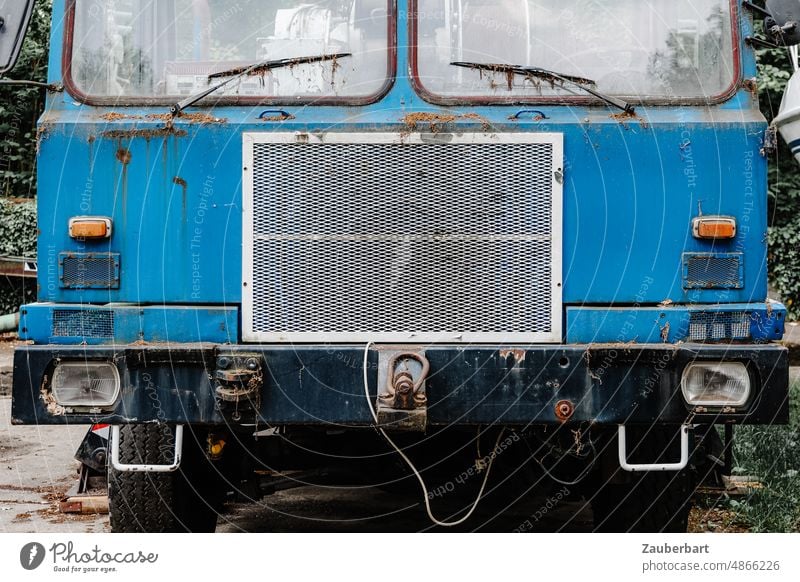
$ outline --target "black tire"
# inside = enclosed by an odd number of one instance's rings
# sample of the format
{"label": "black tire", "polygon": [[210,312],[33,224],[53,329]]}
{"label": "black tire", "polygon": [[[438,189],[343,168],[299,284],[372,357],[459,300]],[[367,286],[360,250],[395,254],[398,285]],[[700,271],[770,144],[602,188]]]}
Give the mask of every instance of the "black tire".
{"label": "black tire", "polygon": [[[605,482],[601,483],[591,499],[596,532],[683,533],[687,531],[692,496],[694,492],[694,473],[689,466],[682,471],[656,472],[625,474],[618,468],[614,475],[607,476]],[[628,435],[628,451],[632,450],[638,440],[642,458],[652,462],[666,462],[670,459],[674,460],[677,455],[675,446],[679,437],[679,427],[643,429],[637,440],[635,433]],[[616,452],[617,443],[615,438],[609,448]],[[614,482],[623,477],[627,482]],[[634,463],[643,461],[634,457]]]}
{"label": "black tire", "polygon": [[[200,435],[193,433],[186,427],[184,435],[183,457],[179,469],[170,473],[118,472],[108,463],[108,488],[110,523],[113,532],[211,532],[215,530],[218,512],[221,507],[222,491],[215,471],[198,442],[204,442]],[[173,457],[174,430],[165,424],[123,425],[120,430],[120,462],[128,464],[170,464]]]}

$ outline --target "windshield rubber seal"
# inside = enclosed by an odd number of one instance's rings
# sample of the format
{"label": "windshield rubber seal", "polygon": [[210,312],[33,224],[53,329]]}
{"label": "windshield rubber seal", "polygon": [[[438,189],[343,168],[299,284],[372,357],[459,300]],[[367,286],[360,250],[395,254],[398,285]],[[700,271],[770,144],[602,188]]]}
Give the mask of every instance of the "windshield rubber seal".
{"label": "windshield rubber seal", "polygon": [[[418,69],[418,48],[417,44],[418,30],[418,0],[410,0],[408,35],[410,74],[410,81],[417,94],[426,101],[432,104],[445,106],[464,105],[594,105],[602,101],[594,97],[588,96],[526,96],[518,95],[506,97],[494,96],[444,96],[428,90],[421,80]],[[633,95],[613,95],[634,105],[716,105],[731,99],[738,91],[742,82],[742,70],[739,25],[739,9],[737,0],[729,0],[731,15],[733,74],[732,82],[722,93],[709,97],[644,97]]]}
{"label": "windshield rubber seal", "polygon": [[[379,90],[370,95],[342,97],[330,96],[310,98],[294,97],[271,98],[264,96],[238,97],[222,96],[217,99],[207,98],[192,107],[234,106],[241,105],[258,106],[262,105],[301,106],[310,105],[314,106],[341,105],[355,106],[372,104],[381,100],[390,90],[395,82],[397,71],[397,17],[396,0],[387,0],[387,73],[385,81]],[[155,96],[151,97],[133,96],[98,96],[85,93],[75,83],[72,76],[72,54],[76,6],[77,0],[66,0],[63,46],[61,63],[64,90],[82,104],[97,106],[164,106],[173,105],[178,96]]]}

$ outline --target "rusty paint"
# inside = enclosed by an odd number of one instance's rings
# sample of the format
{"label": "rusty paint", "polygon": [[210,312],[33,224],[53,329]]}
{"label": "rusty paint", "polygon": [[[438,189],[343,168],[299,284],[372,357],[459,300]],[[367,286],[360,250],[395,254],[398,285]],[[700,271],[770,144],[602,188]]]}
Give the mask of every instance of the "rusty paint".
{"label": "rusty paint", "polygon": [[661,329],[661,338],[664,343],[668,343],[668,340],[670,328],[670,324],[668,321]]}
{"label": "rusty paint", "polygon": [[640,116],[636,113],[632,111],[622,111],[622,112],[611,114],[609,117],[617,121],[625,127],[627,128],[626,123],[628,121],[637,121],[642,129],[646,129],[649,127],[646,121]]}
{"label": "rusty paint", "polygon": [[188,135],[187,131],[180,129],[176,129],[172,127],[164,127],[162,128],[136,129],[124,130],[109,130],[101,133],[101,137],[120,140],[120,139],[137,138],[152,139],[172,136],[181,137]]}
{"label": "rusty paint", "polygon": [[121,147],[116,150],[115,156],[117,160],[121,162],[124,166],[131,162],[132,156],[131,151],[125,148]]}
{"label": "rusty paint", "polygon": [[174,176],[172,182],[182,188],[182,212],[183,222],[185,223],[186,219],[187,203],[187,181],[179,176]]}
{"label": "rusty paint", "polygon": [[573,416],[574,412],[574,406],[572,402],[568,400],[561,400],[556,403],[554,408],[556,417],[562,422],[566,422],[568,420]]}
{"label": "rusty paint", "polygon": [[440,114],[425,112],[417,112],[415,113],[410,113],[401,118],[401,122],[405,124],[411,131],[416,130],[419,124],[427,123],[431,132],[435,133],[441,130],[441,126],[454,121],[458,116],[450,114]]}
{"label": "rusty paint", "polygon": [[754,96],[758,94],[758,89],[757,80],[753,78],[749,78],[742,81],[742,87]]}
{"label": "rusty paint", "polygon": [[41,123],[37,128],[36,133],[36,153],[38,154],[40,150],[40,146],[42,141],[46,138],[46,135],[49,129],[49,124],[45,123]]}
{"label": "rusty paint", "polygon": [[96,139],[95,135],[91,134],[90,134],[87,139],[87,141],[89,144],[93,144],[96,140]]}
{"label": "rusty paint", "polygon": [[507,349],[499,351],[499,357],[514,366],[518,367],[525,362],[526,356],[526,351],[522,349]]}
{"label": "rusty paint", "polygon": [[130,115],[122,113],[114,112],[109,112],[98,116],[102,119],[108,121],[116,121],[126,119],[141,119],[141,116],[135,115]]}
{"label": "rusty paint", "polygon": [[66,411],[64,407],[58,404],[53,394],[47,388],[49,381],[48,374],[43,375],[40,387],[40,397],[43,401],[48,414],[55,416],[62,416],[66,414]]}
{"label": "rusty paint", "polygon": [[271,116],[259,117],[259,121],[284,121],[291,120],[295,119],[295,115],[288,114],[286,115],[275,115]]}
{"label": "rusty paint", "polygon": [[[399,352],[391,357],[387,365],[387,375],[385,392],[379,395],[379,405],[398,410],[412,410],[416,408],[423,408],[427,403],[427,398],[425,393],[424,386],[430,371],[430,364],[426,357],[420,353],[407,351],[409,352]],[[416,360],[422,367],[419,377],[416,381],[411,373],[407,370],[398,370],[398,365],[402,359]]]}
{"label": "rusty paint", "polygon": [[482,131],[487,132],[491,129],[491,125],[489,121],[484,117],[476,113],[467,113],[459,116],[461,118],[474,120],[480,122]]}
{"label": "rusty paint", "polygon": [[[218,118],[203,112],[199,112],[195,113],[181,113],[176,117],[191,124],[220,124],[227,123],[227,118]],[[146,119],[160,120],[165,122],[170,127],[175,118],[171,113],[165,113],[161,114],[147,114]]]}

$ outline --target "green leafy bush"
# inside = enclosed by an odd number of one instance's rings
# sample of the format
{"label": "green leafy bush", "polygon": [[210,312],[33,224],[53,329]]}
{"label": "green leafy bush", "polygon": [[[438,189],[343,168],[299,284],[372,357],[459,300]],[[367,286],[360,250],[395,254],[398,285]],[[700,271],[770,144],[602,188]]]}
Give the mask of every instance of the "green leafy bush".
{"label": "green leafy bush", "polygon": [[[0,255],[15,257],[36,258],[36,206],[33,200],[18,200],[0,198]],[[35,280],[29,279],[0,277],[0,314],[12,313],[17,311],[20,305],[35,300]]]}
{"label": "green leafy bush", "polygon": [[[779,140],[777,152],[770,160],[769,183],[769,199],[770,225],[768,233],[769,249],[769,275],[772,286],[778,291],[789,310],[791,319],[800,319],[800,173],[793,157],[783,140]],[[778,112],[783,92],[792,70],[787,49],[759,49],[757,53],[759,64],[759,77],[758,81],[761,110],[768,120],[772,120]]]}
{"label": "green leafy bush", "polygon": [[[36,254],[36,224],[35,205],[33,201],[19,203],[13,198],[34,198],[36,186],[36,122],[44,107],[44,92],[41,88],[20,86],[0,86],[0,255],[34,258]],[[32,19],[17,66],[5,77],[45,82],[47,75],[47,60],[52,0],[37,0]],[[35,298],[35,281],[0,277],[0,314],[15,312],[21,304],[31,301]]]}
{"label": "green leafy bush", "polygon": [[[0,86],[0,178],[0,192],[3,196],[30,197],[35,195],[36,178],[35,174],[36,122],[42,111],[44,104],[44,93],[42,88],[19,86]],[[17,65],[6,77],[45,82],[47,75],[47,61],[51,10],[52,0],[38,0],[35,5],[33,17]]]}

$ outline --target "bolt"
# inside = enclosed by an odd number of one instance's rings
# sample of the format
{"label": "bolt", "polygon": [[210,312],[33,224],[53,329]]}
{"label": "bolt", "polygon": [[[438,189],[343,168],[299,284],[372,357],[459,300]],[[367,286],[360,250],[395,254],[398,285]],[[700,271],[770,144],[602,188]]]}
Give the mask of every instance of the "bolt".
{"label": "bolt", "polygon": [[566,421],[573,415],[574,411],[574,406],[570,401],[566,400],[561,400],[556,403],[555,408],[555,413],[558,419],[562,421]]}
{"label": "bolt", "polygon": [[256,371],[259,367],[259,363],[257,359],[255,358],[249,358],[246,362],[246,368],[251,371]]}
{"label": "bolt", "polygon": [[217,362],[217,365],[219,369],[226,369],[230,366],[231,362],[230,358],[226,357],[220,357]]}

